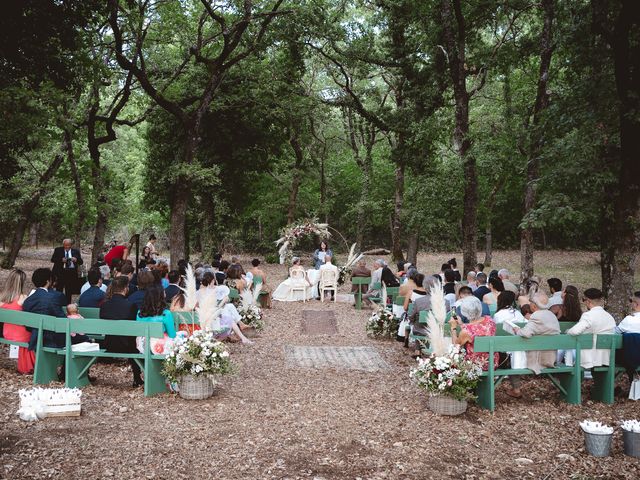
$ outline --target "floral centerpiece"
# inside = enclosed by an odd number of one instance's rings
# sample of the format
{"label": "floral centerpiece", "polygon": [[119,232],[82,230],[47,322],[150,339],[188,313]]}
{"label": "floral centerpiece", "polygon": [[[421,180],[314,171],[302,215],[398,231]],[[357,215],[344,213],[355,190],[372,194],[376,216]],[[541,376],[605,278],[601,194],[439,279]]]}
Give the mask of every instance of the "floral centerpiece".
{"label": "floral centerpiece", "polygon": [[425,358],[418,358],[418,366],[411,370],[410,377],[418,387],[425,390],[431,394],[448,396],[459,401],[464,401],[475,398],[473,392],[477,386],[482,370],[481,365],[466,358],[464,350],[458,344],[452,344],[444,355],[432,354]]}
{"label": "floral centerpiece", "polygon": [[482,373],[482,365],[466,358],[466,353],[460,345],[452,344],[444,335],[444,326],[446,315],[446,311],[443,287],[438,281],[430,290],[431,298],[431,309],[427,315],[427,337],[431,353],[425,358],[418,358],[418,366],[410,371],[410,377],[419,388],[426,390],[429,394],[429,408],[436,413],[447,415],[457,415],[465,412],[467,408],[467,400],[474,399],[474,393]]}
{"label": "floral centerpiece", "polygon": [[196,330],[188,337],[178,336],[166,356],[164,363],[163,373],[170,382],[174,382],[178,384],[180,395],[185,398],[194,399],[207,398],[213,394],[214,376],[231,373],[232,367],[228,352],[223,344],[215,339],[214,333],[203,330]]}
{"label": "floral centerpiece", "polygon": [[329,238],[331,235],[328,229],[329,225],[325,223],[318,223],[317,219],[307,219],[298,224],[293,225],[289,225],[281,231],[281,238],[276,241],[276,246],[280,247],[278,252],[280,260],[280,265],[290,261],[293,255],[293,250],[297,245],[299,240],[304,237],[315,235],[325,239]]}
{"label": "floral centerpiece", "polygon": [[395,338],[399,325],[399,319],[393,315],[393,313],[383,308],[373,312],[367,321],[365,328],[368,335],[375,337],[386,337]]}
{"label": "floral centerpiece", "polygon": [[263,330],[265,323],[263,319],[263,314],[262,310],[258,305],[258,300],[260,295],[262,284],[260,283],[255,286],[253,290],[246,289],[240,293],[240,301],[237,309],[243,323],[254,328],[257,332]]}

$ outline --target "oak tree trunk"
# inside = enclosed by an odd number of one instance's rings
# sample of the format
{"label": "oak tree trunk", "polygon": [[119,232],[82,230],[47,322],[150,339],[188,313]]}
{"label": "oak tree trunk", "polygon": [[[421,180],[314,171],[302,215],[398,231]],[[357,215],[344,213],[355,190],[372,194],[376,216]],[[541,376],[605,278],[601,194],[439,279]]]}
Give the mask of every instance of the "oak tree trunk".
{"label": "oak tree trunk", "polygon": [[640,27],[640,11],[637,7],[637,1],[623,0],[611,39],[613,49],[614,67],[617,94],[619,99],[620,137],[620,166],[619,181],[614,209],[612,276],[607,306],[610,313],[619,319],[627,313],[629,296],[633,293],[635,268],[640,242],[640,163],[637,157],[640,147],[640,119],[637,113],[640,109],[640,57],[637,53],[637,32]]}
{"label": "oak tree trunk", "polygon": [[86,219],[86,207],[84,195],[82,188],[81,181],[73,149],[73,141],[71,132],[65,130],[64,134],[66,151],[76,195],[77,209],[77,217],[74,232],[74,239],[76,248],[81,249],[81,239],[82,233]]}
{"label": "oak tree trunk", "polygon": [[533,229],[529,217],[534,209],[536,202],[536,185],[539,179],[540,157],[544,140],[543,127],[541,123],[541,116],[543,112],[549,105],[548,81],[552,54],[554,46],[552,40],[552,25],[554,17],[554,0],[542,0],[543,16],[543,28],[540,43],[540,63],[535,104],[534,103],[532,125],[530,129],[530,144],[527,165],[527,175],[524,196],[524,205],[523,226],[521,234],[521,281],[534,275],[534,248]]}
{"label": "oak tree trunk", "polygon": [[417,233],[411,233],[408,237],[407,261],[417,266],[417,259],[419,247],[419,237]]}
{"label": "oak tree trunk", "polygon": [[296,135],[294,134],[290,139],[290,144],[294,152],[295,158],[294,167],[292,171],[292,178],[291,189],[289,197],[287,219],[287,223],[290,224],[294,223],[299,189],[301,178],[301,174],[300,170],[303,162],[304,156],[302,148]]}
{"label": "oak tree trunk", "polygon": [[392,257],[393,261],[397,261],[404,260],[404,255],[401,244],[402,230],[401,218],[404,198],[405,174],[405,165],[401,160],[396,161],[395,179],[394,207],[391,224],[392,244]]}

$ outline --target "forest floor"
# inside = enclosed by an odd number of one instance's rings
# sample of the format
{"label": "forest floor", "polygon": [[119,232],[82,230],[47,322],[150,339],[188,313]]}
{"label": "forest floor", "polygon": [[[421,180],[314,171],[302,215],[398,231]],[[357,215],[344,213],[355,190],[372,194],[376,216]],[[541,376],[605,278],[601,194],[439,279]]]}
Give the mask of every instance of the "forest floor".
{"label": "forest floor", "polygon": [[[583,406],[565,405],[548,380],[531,378],[523,383],[524,399],[512,399],[499,387],[496,412],[490,413],[471,404],[467,412],[459,417],[440,417],[428,411],[426,396],[410,384],[408,373],[414,363],[398,342],[369,339],[363,330],[368,311],[356,311],[349,304],[312,302],[289,304],[274,302],[274,308],[265,311],[267,326],[252,346],[229,345],[236,373],[221,380],[214,397],[203,401],[187,401],[172,393],[145,399],[141,390],[130,388],[131,375],[126,364],[99,364],[91,369],[98,381],[83,390],[83,409],[81,417],[47,419],[33,423],[22,422],[15,413],[18,408],[18,389],[31,386],[32,377],[18,376],[5,348],[0,353],[0,478],[37,478],[280,479],[288,479],[565,478],[640,478],[640,461],[624,455],[619,428],[615,433],[612,457],[596,458],[586,455],[579,422],[588,418],[614,425],[622,419],[640,418],[640,405],[621,397],[612,406],[590,402],[590,382],[585,381]],[[387,366],[374,372],[336,368],[299,368],[286,360],[286,351],[293,346],[369,347],[378,353]],[[598,284],[597,254],[582,252],[541,252],[535,258],[542,276],[554,275],[581,288]],[[300,328],[304,310],[334,311],[338,332],[331,335],[304,335]],[[48,264],[50,252],[30,250],[19,257],[18,266],[29,271]],[[434,273],[449,254],[420,256],[419,267]],[[518,252],[496,252],[494,264],[517,270]],[[285,267],[265,265],[272,288],[286,276]]]}

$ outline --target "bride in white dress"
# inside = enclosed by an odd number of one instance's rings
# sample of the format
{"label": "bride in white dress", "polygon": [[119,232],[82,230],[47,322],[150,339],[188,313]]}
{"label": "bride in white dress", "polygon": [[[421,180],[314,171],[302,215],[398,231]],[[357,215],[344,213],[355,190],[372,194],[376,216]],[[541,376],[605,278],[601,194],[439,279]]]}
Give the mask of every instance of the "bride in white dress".
{"label": "bride in white dress", "polygon": [[300,264],[300,258],[294,257],[292,260],[292,266],[289,271],[289,277],[279,285],[272,293],[272,299],[284,302],[301,301],[311,299],[312,290],[312,286],[307,277],[306,271]]}

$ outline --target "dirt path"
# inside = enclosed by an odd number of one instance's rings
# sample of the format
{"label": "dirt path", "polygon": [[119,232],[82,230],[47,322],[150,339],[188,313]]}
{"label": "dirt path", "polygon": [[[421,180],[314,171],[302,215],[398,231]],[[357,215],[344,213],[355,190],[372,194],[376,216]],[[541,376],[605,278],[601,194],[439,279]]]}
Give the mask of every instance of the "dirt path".
{"label": "dirt path", "polygon": [[[367,312],[356,312],[350,305],[315,302],[288,304],[274,302],[274,308],[266,311],[267,327],[253,347],[231,345],[232,357],[237,368],[234,375],[224,378],[212,400],[186,401],[171,393],[147,399],[129,386],[131,375],[125,365],[98,365],[93,372],[99,382],[84,389],[83,414],[77,418],[52,418],[36,423],[21,422],[16,415],[18,389],[30,386],[31,377],[19,377],[3,351],[0,363],[0,478],[201,478],[244,479],[273,478],[351,479],[360,478],[544,478],[598,477],[607,478],[638,478],[638,461],[622,455],[621,438],[616,438],[613,458],[597,459],[584,455],[578,422],[587,417],[611,422],[625,418],[640,418],[636,403],[620,400],[613,406],[590,403],[587,390],[582,408],[563,404],[549,383],[543,380],[527,381],[523,388],[527,398],[518,402],[499,392],[497,413],[491,414],[471,406],[466,414],[452,419],[429,413],[424,396],[411,385],[407,375],[413,361],[404,355],[400,344],[394,341],[379,341],[367,338],[363,330]],[[287,346],[370,347],[378,353],[388,368],[372,372],[335,368],[299,368],[286,361],[285,352]],[[332,335],[310,336],[301,334],[302,310],[334,311],[338,332]],[[279,280],[285,273],[277,266],[269,273]],[[516,463],[523,456],[533,463]]]}

